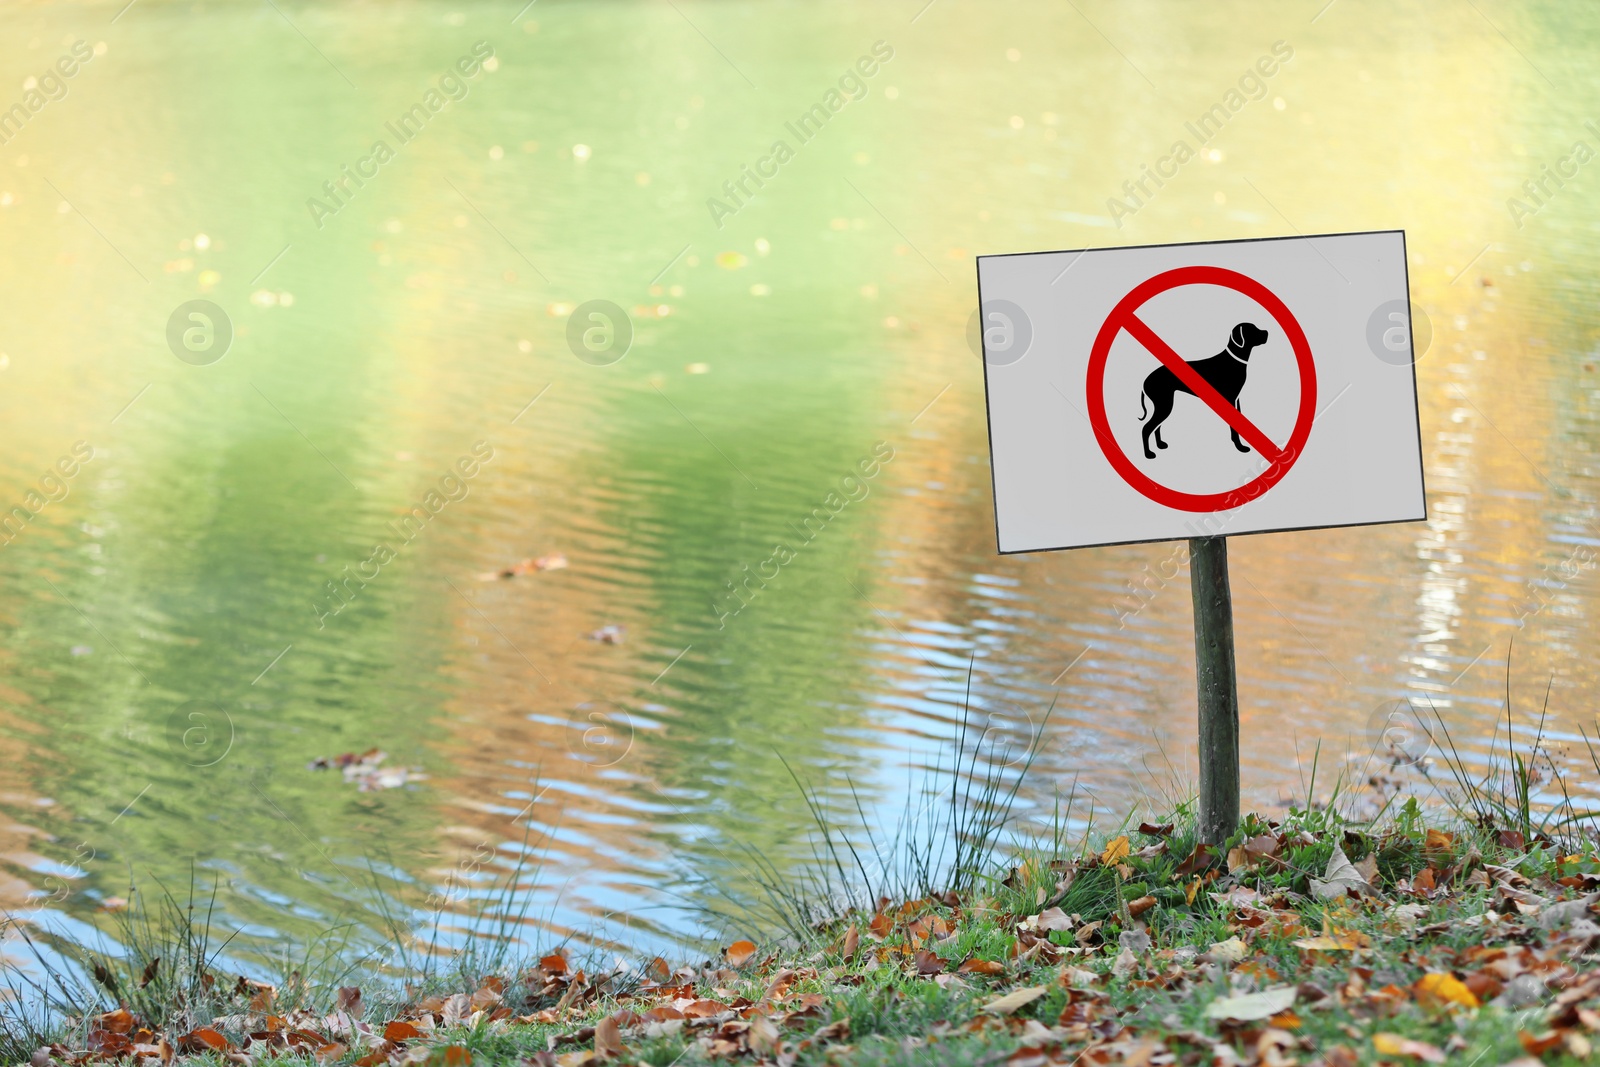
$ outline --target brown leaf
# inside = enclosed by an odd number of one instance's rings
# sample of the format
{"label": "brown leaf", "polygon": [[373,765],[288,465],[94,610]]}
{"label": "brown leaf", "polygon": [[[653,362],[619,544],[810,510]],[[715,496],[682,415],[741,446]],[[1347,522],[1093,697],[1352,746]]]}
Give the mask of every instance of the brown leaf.
{"label": "brown leaf", "polygon": [[670,966],[663,958],[657,956],[651,960],[644,970],[648,980],[658,985],[664,984],[671,981],[672,974]]}
{"label": "brown leaf", "polygon": [[957,973],[964,974],[977,973],[975,974],[994,975],[1003,974],[1005,970],[1004,964],[997,961],[985,960],[973,958],[966,961],[959,967]]}
{"label": "brown leaf", "polygon": [[92,969],[95,980],[114,995],[120,996],[120,989],[115,975],[104,965],[97,960],[92,963]]}
{"label": "brown leaf", "polygon": [[1545,1034],[1536,1036],[1525,1030],[1520,1030],[1518,1034],[1519,1040],[1525,1050],[1530,1056],[1541,1057],[1546,1052],[1560,1045],[1562,1039],[1559,1032],[1552,1031]]}
{"label": "brown leaf", "polygon": [[442,1010],[442,1025],[447,1028],[461,1025],[469,1013],[468,1009],[470,1002],[466,994],[454,994],[445,999]]}
{"label": "brown leaf", "polygon": [[843,958],[848,962],[853,961],[858,950],[860,937],[858,927],[852,924],[844,937],[842,952]]}
{"label": "brown leaf", "polygon": [[886,912],[880,912],[869,922],[868,931],[871,936],[879,941],[885,940],[894,929],[894,921]]}
{"label": "brown leaf", "polygon": [[351,986],[349,987],[340,987],[337,991],[335,1004],[338,1011],[342,1011],[354,1018],[360,1018],[363,1011],[362,994],[359,987]]}
{"label": "brown leaf", "polygon": [[225,1051],[231,1049],[232,1045],[226,1037],[214,1029],[201,1027],[178,1038],[178,1048],[184,1052],[197,1053],[208,1051]]}
{"label": "brown leaf", "polygon": [[1141,822],[1138,828],[1141,833],[1151,836],[1165,837],[1171,835],[1175,828],[1175,824],[1169,823],[1158,825],[1154,825],[1147,822]]}
{"label": "brown leaf", "polygon": [[1497,836],[1498,844],[1505,848],[1517,851],[1525,850],[1526,844],[1525,837],[1521,832],[1512,830],[1501,830]]}
{"label": "brown leaf", "polygon": [[126,1034],[132,1031],[135,1021],[133,1015],[126,1009],[119,1009],[101,1015],[96,1019],[99,1028],[114,1034]]}
{"label": "brown leaf", "polygon": [[757,954],[757,947],[753,942],[746,940],[738,940],[724,950],[724,957],[730,965],[736,968],[742,967],[752,959]]}
{"label": "brown leaf", "polygon": [[1175,868],[1174,875],[1181,877],[1192,875],[1203,871],[1215,864],[1216,860],[1216,852],[1211,846],[1204,844],[1198,844],[1192,853]]}
{"label": "brown leaf", "polygon": [[747,1037],[747,1041],[751,1050],[761,1056],[776,1056],[781,1049],[782,1043],[780,1030],[768,1019],[760,1014],[751,1018]]}
{"label": "brown leaf", "polygon": [[540,959],[539,964],[542,969],[549,974],[558,975],[568,973],[568,963],[564,956],[553,954]]}
{"label": "brown leaf", "polygon": [[814,1045],[842,1041],[849,1038],[851,1031],[849,1018],[841,1018],[816,1031],[807,1042]]}
{"label": "brown leaf", "polygon": [[624,1052],[619,1026],[614,1018],[608,1016],[596,1022],[594,1037],[594,1051],[597,1056],[608,1058],[620,1056]]}
{"label": "brown leaf", "polygon": [[647,1021],[662,1022],[674,1019],[685,1019],[685,1013],[669,1005],[656,1005],[642,1014]]}
{"label": "brown leaf", "polygon": [[946,968],[945,962],[939,956],[925,949],[916,951],[914,959],[918,975],[924,976],[942,973]]}
{"label": "brown leaf", "polygon": [[406,1021],[396,1020],[388,1023],[385,1027],[383,1034],[385,1040],[397,1043],[418,1038],[423,1035],[423,1031]]}
{"label": "brown leaf", "polygon": [[1248,840],[1244,843],[1244,850],[1254,856],[1263,857],[1276,856],[1281,844],[1274,835],[1264,834]]}
{"label": "brown leaf", "polygon": [[713,1000],[705,999],[697,999],[682,1009],[685,1018],[701,1018],[714,1016],[724,1012],[733,1010],[730,1005]]}
{"label": "brown leaf", "polygon": [[1455,835],[1434,829],[1427,829],[1425,835],[1425,849],[1434,850],[1449,851],[1453,846]]}
{"label": "brown leaf", "polygon": [[156,957],[151,960],[143,970],[139,983],[140,988],[147,987],[156,977],[159,969],[160,957]]}
{"label": "brown leaf", "polygon": [[496,1007],[501,1003],[502,997],[501,991],[504,986],[503,978],[493,977],[484,982],[470,997],[468,1005],[469,1013]]}
{"label": "brown leaf", "polygon": [[1127,907],[1130,917],[1137,917],[1156,906],[1157,898],[1153,895],[1146,895],[1128,903]]}

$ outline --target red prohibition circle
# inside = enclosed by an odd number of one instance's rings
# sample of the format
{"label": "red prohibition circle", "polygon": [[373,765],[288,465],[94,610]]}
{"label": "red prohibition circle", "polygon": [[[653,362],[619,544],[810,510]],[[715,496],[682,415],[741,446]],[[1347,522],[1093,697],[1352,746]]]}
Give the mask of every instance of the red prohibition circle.
{"label": "red prohibition circle", "polygon": [[[1092,428],[1106,458],[1127,483],[1149,499],[1174,509],[1196,512],[1216,512],[1239,507],[1263,494],[1284,477],[1303,451],[1315,417],[1316,377],[1310,346],[1302,328],[1284,303],[1264,285],[1238,272],[1214,266],[1196,265],[1165,271],[1136,286],[1112,309],[1097,335],[1090,353],[1087,374],[1087,405]],[[1186,493],[1161,485],[1132,464],[1111,433],[1104,402],[1104,374],[1111,346],[1127,321],[1154,296],[1178,286],[1208,284],[1229,288],[1254,300],[1275,319],[1290,341],[1297,360],[1301,387],[1301,398],[1297,419],[1288,443],[1259,476],[1231,491],[1209,494]]]}

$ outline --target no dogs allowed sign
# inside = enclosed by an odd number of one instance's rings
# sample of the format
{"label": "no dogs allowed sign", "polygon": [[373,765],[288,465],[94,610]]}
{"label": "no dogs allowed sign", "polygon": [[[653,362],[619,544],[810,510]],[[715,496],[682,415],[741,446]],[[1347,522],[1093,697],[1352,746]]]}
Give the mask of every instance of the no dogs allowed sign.
{"label": "no dogs allowed sign", "polygon": [[999,548],[1005,553],[1196,537],[1421,520],[1426,517],[1404,234],[1379,232],[978,257],[978,280]]}

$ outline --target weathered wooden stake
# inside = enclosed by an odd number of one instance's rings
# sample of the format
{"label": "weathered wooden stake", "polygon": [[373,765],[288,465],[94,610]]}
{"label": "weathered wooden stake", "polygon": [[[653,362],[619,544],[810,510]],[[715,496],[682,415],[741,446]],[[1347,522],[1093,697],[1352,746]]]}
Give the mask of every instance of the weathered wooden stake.
{"label": "weathered wooden stake", "polygon": [[1235,831],[1239,818],[1240,796],[1239,765],[1239,726],[1232,612],[1225,537],[1190,538],[1189,546],[1197,673],[1199,758],[1199,840],[1210,845],[1221,845]]}

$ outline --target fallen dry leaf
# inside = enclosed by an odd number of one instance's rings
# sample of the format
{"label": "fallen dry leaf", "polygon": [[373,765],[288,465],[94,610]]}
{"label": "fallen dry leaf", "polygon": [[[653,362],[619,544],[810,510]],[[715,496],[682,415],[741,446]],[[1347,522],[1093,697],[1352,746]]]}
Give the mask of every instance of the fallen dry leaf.
{"label": "fallen dry leaf", "polygon": [[337,1010],[345,1013],[354,1018],[360,1018],[363,1012],[362,994],[359,987],[352,986],[350,987],[342,987],[337,990],[335,1001]]}
{"label": "fallen dry leaf", "polygon": [[614,1017],[608,1016],[599,1020],[595,1025],[594,1040],[594,1051],[597,1056],[608,1058],[620,1056],[624,1050],[618,1024]]}
{"label": "fallen dry leaf", "polygon": [[1112,866],[1127,858],[1130,852],[1130,842],[1127,835],[1120,835],[1109,842],[1100,856],[1100,862],[1106,866]]}
{"label": "fallen dry leaf", "polygon": [[1461,1007],[1475,1009],[1480,1006],[1479,1000],[1465,984],[1447,972],[1427,973],[1414,984],[1413,991],[1417,1000],[1425,1006],[1438,1008]]}
{"label": "fallen dry leaf", "polygon": [[982,1011],[998,1015],[1008,1015],[1044,995],[1048,990],[1047,986],[1021,988],[997,998],[983,1005]]}
{"label": "fallen dry leaf", "polygon": [[1446,1058],[1443,1050],[1429,1043],[1405,1037],[1397,1034],[1381,1032],[1373,1035],[1373,1044],[1375,1051],[1381,1055],[1398,1055],[1433,1063],[1444,1063]]}
{"label": "fallen dry leaf", "polygon": [[775,1057],[781,1050],[782,1046],[781,1032],[769,1019],[762,1015],[754,1015],[750,1021],[750,1026],[746,1036],[750,1049],[759,1055]]}
{"label": "fallen dry leaf", "polygon": [[181,1036],[177,1040],[179,1049],[186,1052],[225,1051],[232,1048],[231,1042],[222,1034],[211,1028],[201,1027]]}
{"label": "fallen dry leaf", "polygon": [[1345,897],[1348,892],[1355,892],[1359,895],[1374,897],[1379,895],[1349,860],[1340,846],[1336,844],[1329,860],[1323,879],[1311,878],[1310,885],[1312,896],[1319,900],[1336,900]]}
{"label": "fallen dry leaf", "polygon": [[1321,935],[1297,940],[1293,942],[1295,947],[1310,951],[1344,951],[1357,949],[1362,947],[1359,941],[1351,935]]}
{"label": "fallen dry leaf", "polygon": [[1195,847],[1193,852],[1174,869],[1174,875],[1178,877],[1185,877],[1204,871],[1215,863],[1216,855],[1215,850],[1210,845],[1200,844]]}
{"label": "fallen dry leaf", "polygon": [[1531,1056],[1540,1057],[1545,1053],[1559,1046],[1562,1040],[1560,1033],[1554,1031],[1541,1035],[1534,1035],[1525,1030],[1520,1030],[1518,1036],[1525,1051]]}
{"label": "fallen dry leaf", "polygon": [[966,974],[972,973],[988,975],[1004,974],[1005,969],[1004,965],[997,961],[977,959],[969,959],[961,964],[957,973]]}
{"label": "fallen dry leaf", "polygon": [[385,1027],[383,1034],[385,1040],[396,1043],[421,1037],[424,1032],[409,1022],[401,1020],[390,1021]]}
{"label": "fallen dry leaf", "polygon": [[1237,962],[1243,959],[1248,951],[1247,947],[1241,939],[1234,937],[1221,942],[1211,943],[1208,954],[1217,962]]}
{"label": "fallen dry leaf", "polygon": [[724,952],[725,958],[730,965],[736,968],[742,967],[752,959],[757,954],[757,947],[753,942],[746,940],[739,940],[727,947]]}
{"label": "fallen dry leaf", "polygon": [[1216,999],[1208,1004],[1204,1014],[1209,1019],[1249,1022],[1267,1019],[1289,1009],[1296,999],[1296,988],[1292,986],[1282,986],[1251,993]]}
{"label": "fallen dry leaf", "polygon": [[858,927],[852,924],[844,937],[842,951],[843,958],[848,962],[853,960],[858,950],[860,937]]}

